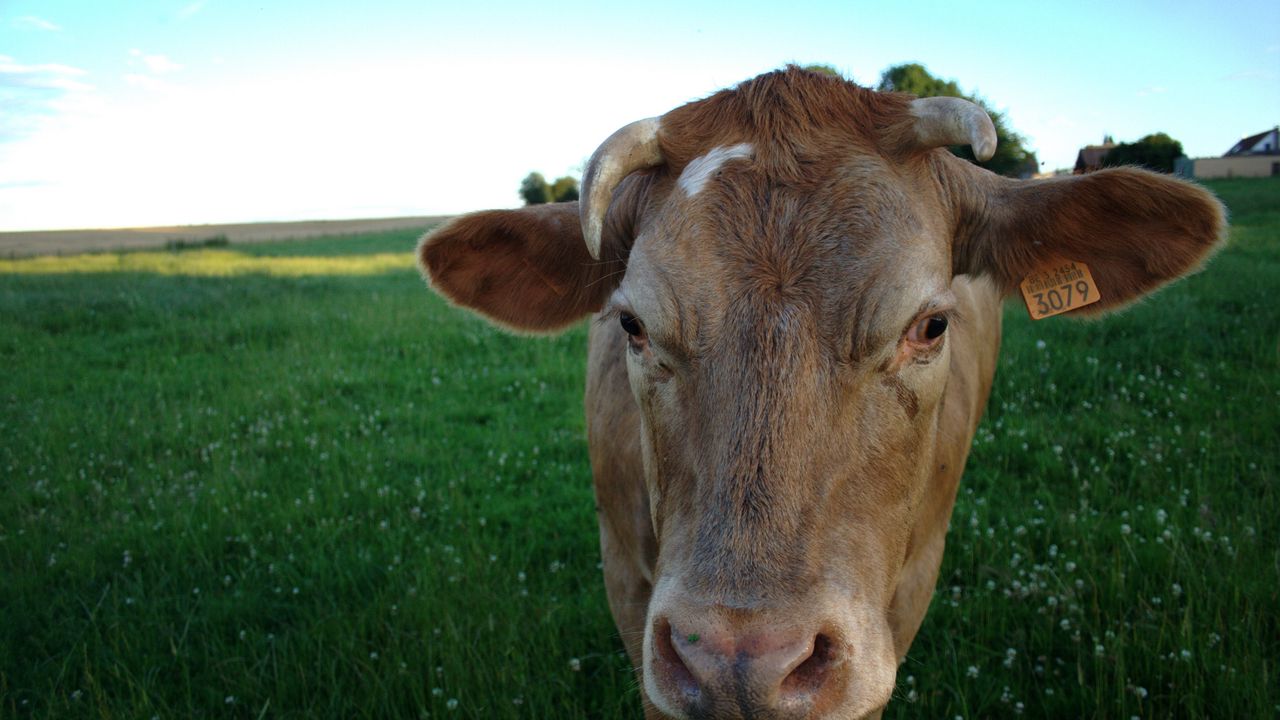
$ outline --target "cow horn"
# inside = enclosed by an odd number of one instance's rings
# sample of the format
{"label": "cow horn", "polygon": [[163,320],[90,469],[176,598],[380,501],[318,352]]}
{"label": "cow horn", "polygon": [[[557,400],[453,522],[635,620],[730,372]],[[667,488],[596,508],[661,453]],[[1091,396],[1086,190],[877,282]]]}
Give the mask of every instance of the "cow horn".
{"label": "cow horn", "polygon": [[995,152],[997,141],[995,128],[987,112],[975,103],[957,97],[929,97],[914,100],[911,104],[911,113],[916,117],[915,128],[917,144],[921,147],[929,148],[969,144],[974,155],[980,161],[989,160]]}
{"label": "cow horn", "polygon": [[587,248],[594,259],[600,259],[603,226],[608,207],[615,190],[628,175],[637,170],[660,165],[664,162],[657,137],[660,122],[659,118],[648,118],[631,123],[614,132],[592,155],[584,172],[580,210],[580,219]]}

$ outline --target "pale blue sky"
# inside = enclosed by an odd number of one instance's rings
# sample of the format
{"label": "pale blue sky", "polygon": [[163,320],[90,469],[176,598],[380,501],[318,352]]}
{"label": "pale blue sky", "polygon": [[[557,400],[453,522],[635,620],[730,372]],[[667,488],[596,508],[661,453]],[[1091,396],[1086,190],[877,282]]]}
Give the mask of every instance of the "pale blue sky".
{"label": "pale blue sky", "polygon": [[138,2],[83,0],[0,0],[0,230],[441,214],[516,205],[519,180],[532,169],[550,177],[577,172],[594,147],[613,130],[789,62],[831,64],[859,83],[874,84],[887,66],[913,60],[987,98],[1028,140],[1048,169],[1071,166],[1078,148],[1108,133],[1123,141],[1161,130],[1179,139],[1192,157],[1221,155],[1239,138],[1280,124],[1280,4],[1273,0],[1211,3],[1161,2],[770,2],[641,3],[368,2],[189,0]]}

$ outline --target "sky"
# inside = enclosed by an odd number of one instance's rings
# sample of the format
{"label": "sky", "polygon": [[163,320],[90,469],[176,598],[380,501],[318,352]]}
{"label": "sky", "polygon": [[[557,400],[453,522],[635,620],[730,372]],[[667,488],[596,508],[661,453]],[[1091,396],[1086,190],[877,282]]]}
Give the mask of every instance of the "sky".
{"label": "sky", "polygon": [[518,185],[528,172],[579,176],[588,156],[613,130],[790,63],[831,65],[859,84],[875,86],[883,69],[913,61],[987,99],[1038,154],[1044,170],[1073,166],[1078,149],[1111,134],[1118,142],[1166,131],[1193,157],[1220,156],[1239,139],[1280,124],[1280,4],[1273,0],[1124,2],[805,2],[514,2],[230,0],[0,0],[0,231],[451,214],[520,204]]}

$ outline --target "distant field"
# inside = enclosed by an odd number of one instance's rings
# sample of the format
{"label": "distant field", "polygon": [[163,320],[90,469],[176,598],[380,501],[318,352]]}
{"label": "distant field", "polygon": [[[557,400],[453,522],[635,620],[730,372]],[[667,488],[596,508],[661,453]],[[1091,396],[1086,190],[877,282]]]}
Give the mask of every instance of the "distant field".
{"label": "distant field", "polygon": [[[512,338],[427,292],[409,259],[418,232],[397,230],[303,242],[239,244],[93,261],[72,257],[0,265],[0,717],[203,718],[639,718],[638,692],[605,604],[582,417],[585,326],[553,339]],[[1121,314],[1100,321],[1028,320],[1022,306],[1006,307],[1006,339],[992,398],[964,479],[934,604],[899,678],[892,718],[1263,718],[1280,713],[1280,495],[1280,344],[1280,181],[1237,180],[1210,183],[1233,210],[1232,243],[1203,272]]]}
{"label": "distant field", "polygon": [[163,248],[167,246],[199,246],[209,244],[244,243],[382,232],[393,230],[420,230],[443,221],[442,217],[401,217],[353,220],[280,222],[128,228],[9,232],[0,232],[0,258],[10,258],[148,248]]}

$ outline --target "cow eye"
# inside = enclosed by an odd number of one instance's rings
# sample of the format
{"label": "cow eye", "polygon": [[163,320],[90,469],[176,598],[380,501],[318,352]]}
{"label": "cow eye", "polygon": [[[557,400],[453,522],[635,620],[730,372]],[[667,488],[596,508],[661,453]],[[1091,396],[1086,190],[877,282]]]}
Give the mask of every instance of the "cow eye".
{"label": "cow eye", "polygon": [[644,330],[642,325],[636,317],[626,312],[619,313],[619,322],[623,330],[632,337],[637,338],[643,335]]}
{"label": "cow eye", "polygon": [[933,315],[920,320],[908,331],[907,340],[915,344],[928,346],[936,343],[945,332],[948,326],[948,318],[944,315]]}

